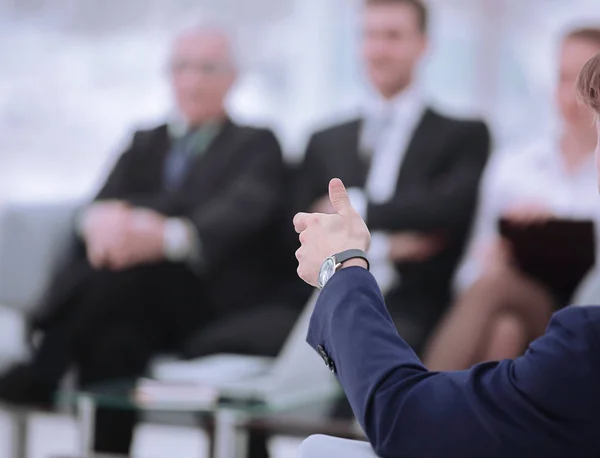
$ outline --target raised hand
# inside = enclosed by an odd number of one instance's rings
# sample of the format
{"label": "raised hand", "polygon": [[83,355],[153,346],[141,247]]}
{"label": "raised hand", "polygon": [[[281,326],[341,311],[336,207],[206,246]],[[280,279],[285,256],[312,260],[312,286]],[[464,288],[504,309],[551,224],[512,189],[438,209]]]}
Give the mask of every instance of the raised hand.
{"label": "raised hand", "polygon": [[299,263],[297,272],[301,279],[313,286],[318,286],[318,275],[321,265],[326,258],[334,254],[350,249],[359,249],[367,252],[370,245],[370,234],[366,225],[360,216],[352,206],[346,189],[340,179],[332,179],[329,185],[329,198],[335,213],[330,215],[315,213],[298,213],[294,218],[294,227],[299,236],[301,247],[295,252]]}

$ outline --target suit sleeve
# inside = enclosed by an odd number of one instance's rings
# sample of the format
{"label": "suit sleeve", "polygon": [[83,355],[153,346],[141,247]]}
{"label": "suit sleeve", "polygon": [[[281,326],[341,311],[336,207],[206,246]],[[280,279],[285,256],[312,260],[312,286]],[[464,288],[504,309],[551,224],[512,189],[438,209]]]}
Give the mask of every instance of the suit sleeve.
{"label": "suit sleeve", "polygon": [[274,220],[283,203],[284,193],[284,167],[280,145],[271,131],[260,131],[249,140],[243,152],[244,164],[238,167],[239,173],[227,183],[227,189],[222,190],[211,202],[191,214],[189,218],[197,230],[201,246],[201,257],[205,268],[209,268],[235,254],[236,247],[262,231]]}
{"label": "suit sleeve", "polygon": [[471,129],[465,129],[454,141],[454,145],[446,148],[453,148],[453,157],[455,158],[445,172],[432,183],[423,183],[423,187],[418,187],[385,204],[369,204],[367,211],[367,222],[371,230],[398,231],[418,231],[429,232],[443,230],[454,232],[462,232],[471,220],[476,203],[479,181],[488,157],[490,146],[490,136],[487,127],[482,123],[475,123]]}
{"label": "suit sleeve", "polygon": [[143,132],[135,132],[129,145],[119,158],[104,183],[94,200],[101,200],[122,199],[131,193],[132,175],[135,175],[134,153],[142,140]]}
{"label": "suit sleeve", "polygon": [[332,278],[319,297],[310,325],[308,343],[314,347],[322,346],[334,362],[339,380],[363,429],[378,455],[384,458],[403,457],[443,458],[450,457],[531,457],[596,456],[600,443],[597,413],[600,408],[600,398],[597,394],[598,367],[597,356],[600,349],[596,332],[590,326],[592,313],[597,323],[600,317],[599,307],[566,309],[555,316],[546,335],[534,343],[525,355],[517,360],[479,365],[468,371],[439,373],[429,372],[410,348],[397,333],[372,274],[361,268],[354,267],[342,270]]}

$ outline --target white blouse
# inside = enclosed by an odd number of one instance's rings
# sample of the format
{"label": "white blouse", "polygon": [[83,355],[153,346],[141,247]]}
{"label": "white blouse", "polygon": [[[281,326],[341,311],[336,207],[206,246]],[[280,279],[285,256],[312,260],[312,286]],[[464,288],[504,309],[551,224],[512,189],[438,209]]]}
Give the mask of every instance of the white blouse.
{"label": "white blouse", "polygon": [[478,279],[482,271],[478,255],[483,247],[498,235],[497,228],[498,220],[509,208],[521,203],[540,203],[559,217],[573,219],[591,219],[595,221],[597,234],[600,227],[600,200],[593,154],[575,171],[567,171],[558,147],[558,141],[547,140],[534,143],[525,148],[497,152],[491,159],[482,180],[479,207],[470,244],[465,257],[456,274],[454,285],[456,292],[464,291]]}

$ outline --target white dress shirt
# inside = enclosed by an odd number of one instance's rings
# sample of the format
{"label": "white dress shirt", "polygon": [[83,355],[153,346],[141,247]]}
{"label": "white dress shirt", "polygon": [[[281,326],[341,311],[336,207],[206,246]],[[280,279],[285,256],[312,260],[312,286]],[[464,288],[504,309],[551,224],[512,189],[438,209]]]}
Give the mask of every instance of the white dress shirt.
{"label": "white dress shirt", "polygon": [[490,162],[483,177],[480,193],[480,201],[473,233],[466,255],[455,276],[454,287],[457,292],[464,291],[478,279],[482,272],[480,253],[498,235],[497,224],[502,215],[512,207],[518,204],[541,204],[559,217],[570,219],[591,219],[595,221],[596,233],[600,225],[600,203],[598,199],[598,187],[593,155],[590,151],[590,157],[574,171],[567,171],[559,148],[559,142],[556,138],[536,142],[525,148],[517,148],[495,153]]}
{"label": "white dress shirt", "polygon": [[[357,188],[350,188],[349,193],[352,204],[368,223],[367,207],[369,202],[380,204],[386,203],[393,198],[401,167],[407,150],[415,131],[425,112],[426,104],[418,87],[413,85],[409,87],[389,101],[377,96],[366,104],[363,117],[363,127],[360,138],[360,153],[371,155],[371,164],[364,190]],[[382,290],[387,292],[398,280],[397,271],[389,260],[389,236],[383,232],[373,232],[369,255],[372,271]]]}

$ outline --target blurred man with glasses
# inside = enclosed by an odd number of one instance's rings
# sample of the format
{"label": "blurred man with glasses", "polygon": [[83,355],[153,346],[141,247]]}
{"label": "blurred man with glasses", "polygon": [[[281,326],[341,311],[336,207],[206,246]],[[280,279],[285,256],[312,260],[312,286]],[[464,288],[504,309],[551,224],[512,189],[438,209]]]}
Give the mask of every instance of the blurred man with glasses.
{"label": "blurred man with glasses", "polygon": [[[33,325],[44,335],[28,363],[16,366],[0,379],[0,400],[20,404],[49,404],[60,380],[69,367],[76,366],[82,385],[112,380],[142,376],[151,356],[170,349],[190,358],[218,352],[276,354],[298,314],[284,307],[267,306],[278,272],[272,261],[271,232],[280,217],[284,181],[281,149],[272,131],[240,126],[230,120],[223,103],[237,77],[231,41],[221,30],[203,27],[186,30],[173,42],[169,68],[177,114],[164,125],[135,133],[130,147],[122,154],[94,201],[83,209],[77,219],[73,251],[55,277]],[[133,414],[99,409],[95,449],[103,452],[128,453],[135,418]]]}

